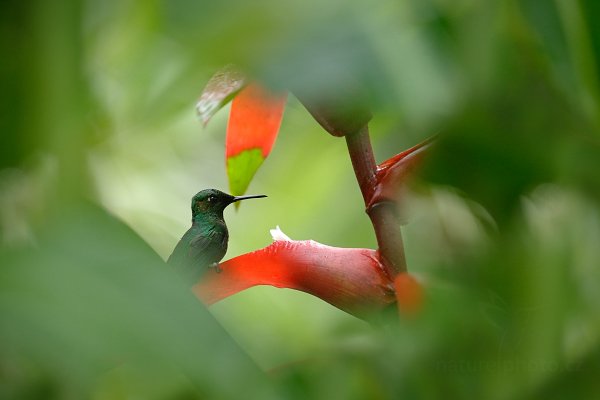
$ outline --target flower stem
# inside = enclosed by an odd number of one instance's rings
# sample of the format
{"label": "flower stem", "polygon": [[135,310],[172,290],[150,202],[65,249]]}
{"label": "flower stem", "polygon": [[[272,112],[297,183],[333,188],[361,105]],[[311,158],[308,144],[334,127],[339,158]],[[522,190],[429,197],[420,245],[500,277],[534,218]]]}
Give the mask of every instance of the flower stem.
{"label": "flower stem", "polygon": [[[393,278],[398,274],[407,270],[400,223],[397,217],[397,203],[383,202],[370,207],[366,211],[370,218],[375,232],[381,261],[389,276]],[[364,199],[365,205],[369,205],[377,184],[376,174],[377,168],[371,144],[368,127],[366,125],[358,131],[345,136],[349,153],[358,183]]]}

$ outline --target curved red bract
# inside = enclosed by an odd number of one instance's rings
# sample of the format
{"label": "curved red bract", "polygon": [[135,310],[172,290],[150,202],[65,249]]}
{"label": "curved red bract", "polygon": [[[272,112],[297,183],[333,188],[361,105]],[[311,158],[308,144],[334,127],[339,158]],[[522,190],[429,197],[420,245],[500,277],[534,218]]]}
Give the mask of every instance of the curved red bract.
{"label": "curved red bract", "polygon": [[405,183],[408,176],[421,162],[424,155],[434,139],[430,139],[398,154],[378,165],[376,175],[377,183],[373,194],[367,206],[368,207],[383,201],[398,200],[400,190]]}
{"label": "curved red bract", "polygon": [[226,137],[226,158],[237,155],[245,150],[260,149],[264,159],[270,153],[278,133],[282,119],[288,93],[278,94],[273,94],[258,84],[254,82],[249,84],[239,92],[232,102]]}
{"label": "curved red bract", "polygon": [[221,272],[210,272],[194,287],[194,291],[205,304],[209,305],[248,288],[259,285],[265,285],[300,290],[318,297],[338,308],[357,316],[363,316],[372,311],[380,309],[395,301],[392,282],[383,269],[378,259],[376,251],[368,249],[344,248],[331,247],[312,241],[278,240],[269,246],[253,252],[241,255],[220,264]]}

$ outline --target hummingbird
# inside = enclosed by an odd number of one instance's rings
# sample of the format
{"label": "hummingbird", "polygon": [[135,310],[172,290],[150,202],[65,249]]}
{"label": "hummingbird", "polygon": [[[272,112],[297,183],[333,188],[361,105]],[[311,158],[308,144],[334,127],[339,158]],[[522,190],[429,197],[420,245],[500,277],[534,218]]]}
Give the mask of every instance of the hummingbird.
{"label": "hummingbird", "polygon": [[224,209],[232,203],[247,199],[268,197],[264,195],[233,196],[215,189],[207,189],[199,192],[192,198],[191,206],[192,214],[192,225],[179,241],[168,259],[167,263],[181,270],[185,276],[197,281],[209,267],[215,268],[216,272],[221,272],[218,263],[226,254],[229,236],[228,231],[223,215]]}

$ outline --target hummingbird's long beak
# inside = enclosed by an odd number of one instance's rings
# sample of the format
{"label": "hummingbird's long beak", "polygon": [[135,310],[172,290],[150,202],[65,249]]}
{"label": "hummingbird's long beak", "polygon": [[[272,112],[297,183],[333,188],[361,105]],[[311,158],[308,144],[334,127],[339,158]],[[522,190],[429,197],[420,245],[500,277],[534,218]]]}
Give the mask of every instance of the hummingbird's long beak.
{"label": "hummingbird's long beak", "polygon": [[261,198],[268,197],[265,195],[248,195],[244,196],[237,196],[233,197],[232,203],[235,202],[247,199],[257,198]]}

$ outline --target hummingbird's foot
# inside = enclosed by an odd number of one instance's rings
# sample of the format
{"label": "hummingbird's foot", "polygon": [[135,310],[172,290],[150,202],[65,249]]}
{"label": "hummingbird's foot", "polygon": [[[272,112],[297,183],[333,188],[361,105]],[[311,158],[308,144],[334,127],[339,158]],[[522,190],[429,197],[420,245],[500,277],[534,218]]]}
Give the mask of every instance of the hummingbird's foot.
{"label": "hummingbird's foot", "polygon": [[216,262],[209,265],[209,268],[214,268],[215,272],[217,273],[221,273],[222,271],[222,270],[218,262]]}

